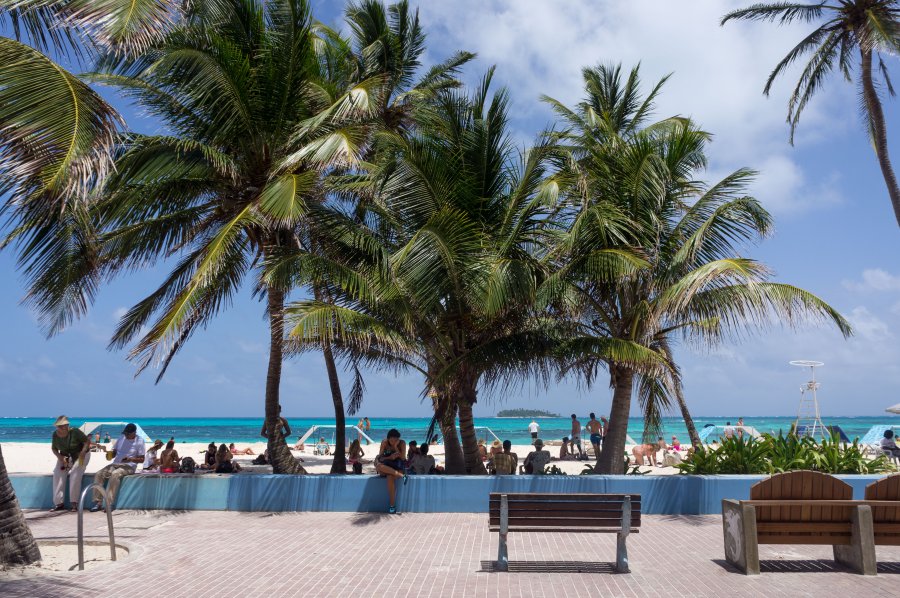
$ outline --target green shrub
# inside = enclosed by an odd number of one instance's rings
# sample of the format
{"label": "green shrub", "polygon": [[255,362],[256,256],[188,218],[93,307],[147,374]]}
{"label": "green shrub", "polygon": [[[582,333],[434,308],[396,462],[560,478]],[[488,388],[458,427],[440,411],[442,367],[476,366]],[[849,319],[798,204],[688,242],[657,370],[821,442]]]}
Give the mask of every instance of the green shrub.
{"label": "green shrub", "polygon": [[799,438],[791,434],[785,436],[779,432],[778,436],[767,434],[760,439],[735,437],[724,440],[717,448],[701,447],[681,464],[677,466],[682,474],[697,475],[778,473],[795,470],[813,470],[831,474],[852,474],[881,473],[895,470],[886,456],[879,456],[873,459],[866,458],[863,449],[856,440],[850,444],[843,444],[836,435],[820,442],[810,437]]}

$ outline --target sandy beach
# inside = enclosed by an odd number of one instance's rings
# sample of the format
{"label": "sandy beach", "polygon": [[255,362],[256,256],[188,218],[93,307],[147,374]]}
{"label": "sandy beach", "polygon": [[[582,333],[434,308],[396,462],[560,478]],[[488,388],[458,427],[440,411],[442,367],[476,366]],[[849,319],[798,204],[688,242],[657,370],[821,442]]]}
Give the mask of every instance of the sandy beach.
{"label": "sandy beach", "polygon": [[[50,443],[16,442],[1,445],[7,469],[11,473],[27,473],[50,474],[55,466],[56,460],[50,449]],[[329,474],[333,457],[312,455],[312,445],[307,445],[305,452],[293,451],[294,456],[303,459],[303,465],[310,474]],[[176,449],[181,457],[191,456],[200,464],[203,460],[203,455],[207,445],[203,443],[176,443]],[[550,463],[570,475],[579,475],[590,461],[569,460],[565,461],[554,460]],[[92,473],[97,471],[109,463],[104,452],[92,452],[85,472]],[[364,474],[374,474],[372,460],[377,452],[377,445],[364,446],[363,469]],[[652,475],[669,475],[679,473],[675,467],[641,467],[642,471]],[[520,465],[526,456],[534,448],[529,445],[513,445],[512,451],[518,455]],[[236,448],[241,449],[249,447],[257,454],[262,453],[267,446],[263,441],[258,443],[236,443]],[[428,448],[440,466],[444,460],[444,445],[433,445]],[[242,465],[249,465],[256,456],[246,455],[236,455],[235,460]],[[558,454],[559,446],[545,446],[552,456]]]}

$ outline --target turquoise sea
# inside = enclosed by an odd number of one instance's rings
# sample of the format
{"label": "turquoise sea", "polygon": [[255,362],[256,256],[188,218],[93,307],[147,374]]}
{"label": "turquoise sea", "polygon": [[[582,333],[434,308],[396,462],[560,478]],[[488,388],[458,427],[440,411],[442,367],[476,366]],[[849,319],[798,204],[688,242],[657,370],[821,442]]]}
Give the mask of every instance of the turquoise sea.
{"label": "turquoise sea", "polygon": [[[167,439],[173,437],[180,442],[256,442],[262,440],[259,434],[262,418],[134,418],[152,438]],[[0,418],[0,442],[47,442],[52,432],[54,418]],[[431,418],[388,418],[370,417],[372,428],[369,435],[379,441],[391,427],[399,429],[404,439],[422,442]],[[476,426],[489,428],[499,437],[522,445],[530,440],[527,428],[530,418],[476,418]],[[840,426],[851,439],[863,436],[872,425],[900,423],[900,416],[883,416],[849,417],[823,417],[824,424]],[[787,431],[795,418],[785,417],[744,417],[744,423],[762,432]],[[540,436],[545,439],[558,439],[569,434],[571,418],[538,418],[541,429]],[[304,433],[311,425],[334,424],[331,418],[288,418],[295,438]],[[667,440],[675,433],[683,443],[689,440],[681,417],[664,418],[664,433]],[[698,429],[707,424],[724,425],[728,420],[736,424],[736,418],[695,416],[695,423]],[[635,440],[640,440],[644,421],[640,418],[630,418],[629,433]],[[107,420],[128,421],[127,418],[71,417],[72,424],[79,425],[85,421],[102,421]],[[121,425],[108,428],[113,437],[121,432]],[[348,423],[355,423],[358,418],[348,418]],[[589,419],[585,416],[581,418],[583,425]],[[490,436],[480,432],[478,436]]]}

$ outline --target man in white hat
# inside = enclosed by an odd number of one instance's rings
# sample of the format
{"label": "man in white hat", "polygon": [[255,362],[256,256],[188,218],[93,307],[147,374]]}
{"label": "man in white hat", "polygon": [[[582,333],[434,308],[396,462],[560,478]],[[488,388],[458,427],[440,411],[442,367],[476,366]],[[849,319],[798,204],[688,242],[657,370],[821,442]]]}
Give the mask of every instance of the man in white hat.
{"label": "man in white hat", "polygon": [[80,497],[82,478],[90,457],[90,442],[86,435],[78,428],[70,429],[70,423],[67,417],[63,415],[58,417],[54,423],[55,430],[52,436],[51,449],[57,460],[53,472],[53,500],[54,506],[51,511],[67,511],[64,498],[65,483],[67,478],[69,482],[69,499],[71,506],[71,512],[77,510],[77,502]]}

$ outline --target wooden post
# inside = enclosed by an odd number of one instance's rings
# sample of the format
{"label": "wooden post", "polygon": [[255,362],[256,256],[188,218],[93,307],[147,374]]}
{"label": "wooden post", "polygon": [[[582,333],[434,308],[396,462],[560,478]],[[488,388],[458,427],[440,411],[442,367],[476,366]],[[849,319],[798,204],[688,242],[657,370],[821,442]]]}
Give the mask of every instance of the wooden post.
{"label": "wooden post", "polygon": [[508,571],[508,562],[507,539],[509,520],[509,513],[508,498],[506,494],[501,494],[500,519],[499,542],[498,553],[498,557],[495,568],[499,571]]}
{"label": "wooden post", "polygon": [[626,542],[627,538],[630,533],[631,521],[631,495],[625,495],[622,507],[622,526],[621,531],[617,533],[617,545],[616,568],[617,572],[622,573],[631,573],[628,564],[628,559]]}

